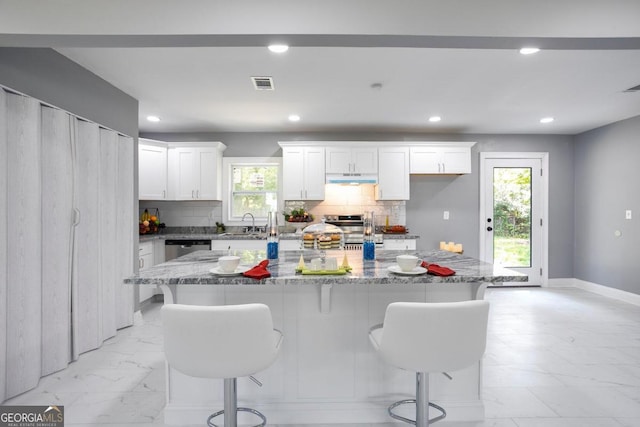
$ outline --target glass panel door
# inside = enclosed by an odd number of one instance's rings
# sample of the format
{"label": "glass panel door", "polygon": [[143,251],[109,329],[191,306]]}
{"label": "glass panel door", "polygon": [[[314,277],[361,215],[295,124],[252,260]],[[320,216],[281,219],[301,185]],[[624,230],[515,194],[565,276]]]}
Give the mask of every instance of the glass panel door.
{"label": "glass panel door", "polygon": [[541,283],[542,256],[541,251],[542,220],[541,179],[541,160],[529,158],[486,158],[484,162],[484,193],[483,220],[484,260],[495,265],[511,269],[529,275],[528,285]]}

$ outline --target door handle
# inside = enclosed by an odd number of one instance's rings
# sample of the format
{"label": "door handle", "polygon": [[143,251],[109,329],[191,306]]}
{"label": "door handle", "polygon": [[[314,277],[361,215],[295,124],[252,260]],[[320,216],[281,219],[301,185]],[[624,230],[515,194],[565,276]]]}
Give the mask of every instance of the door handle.
{"label": "door handle", "polygon": [[487,231],[492,231],[493,229],[490,225],[488,228],[487,226]]}

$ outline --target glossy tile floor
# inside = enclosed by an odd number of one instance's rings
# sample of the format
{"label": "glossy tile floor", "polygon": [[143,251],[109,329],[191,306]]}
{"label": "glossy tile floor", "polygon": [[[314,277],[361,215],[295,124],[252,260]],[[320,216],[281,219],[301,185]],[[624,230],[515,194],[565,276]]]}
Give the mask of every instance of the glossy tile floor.
{"label": "glossy tile floor", "polygon": [[[486,420],[480,423],[458,423],[442,421],[435,425],[445,427],[476,427],[485,426],[508,427],[640,427],[640,307],[575,289],[522,288],[489,289],[486,298],[492,302],[487,350],[484,361],[483,386]],[[66,425],[127,427],[140,426],[163,426],[164,380],[164,364],[161,344],[160,303],[147,305],[135,326],[121,331],[100,349],[83,355],[65,370],[42,379],[38,388],[8,401],[3,404],[61,404],[65,405]],[[368,424],[350,424],[349,427],[364,427]],[[376,427],[406,424],[377,424]]]}

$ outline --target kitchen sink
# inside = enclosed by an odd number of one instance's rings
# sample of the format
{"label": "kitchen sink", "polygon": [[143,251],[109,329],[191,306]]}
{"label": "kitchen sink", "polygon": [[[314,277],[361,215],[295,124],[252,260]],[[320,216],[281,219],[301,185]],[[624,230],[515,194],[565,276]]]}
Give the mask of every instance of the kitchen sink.
{"label": "kitchen sink", "polygon": [[261,239],[266,238],[266,233],[250,232],[226,232],[219,235],[221,237],[242,237],[250,239]]}

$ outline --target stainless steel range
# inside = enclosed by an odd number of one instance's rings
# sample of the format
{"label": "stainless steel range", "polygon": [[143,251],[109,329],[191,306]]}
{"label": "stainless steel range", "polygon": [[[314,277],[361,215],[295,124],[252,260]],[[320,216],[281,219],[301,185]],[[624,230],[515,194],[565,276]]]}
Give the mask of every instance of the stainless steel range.
{"label": "stainless steel range", "polygon": [[[363,244],[364,236],[363,232],[364,226],[364,215],[360,214],[354,214],[350,215],[324,215],[324,223],[334,225],[340,228],[344,234],[344,243],[345,249],[361,249]],[[374,242],[378,245],[383,245],[383,238],[382,234],[374,234]]]}

